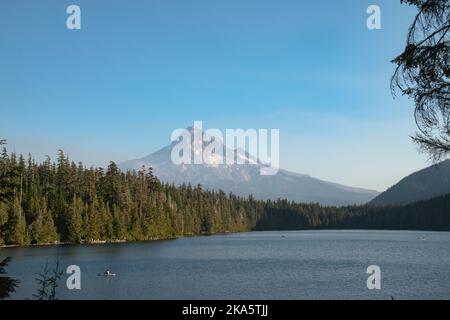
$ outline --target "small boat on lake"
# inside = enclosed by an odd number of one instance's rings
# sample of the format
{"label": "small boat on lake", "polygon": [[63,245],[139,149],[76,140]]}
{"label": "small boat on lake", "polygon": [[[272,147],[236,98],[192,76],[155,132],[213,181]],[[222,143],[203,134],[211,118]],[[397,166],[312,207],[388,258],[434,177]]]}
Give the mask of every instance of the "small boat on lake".
{"label": "small boat on lake", "polygon": [[116,275],[116,274],[111,272],[110,270],[106,270],[104,273],[100,274],[99,275],[99,276],[110,277],[115,277]]}

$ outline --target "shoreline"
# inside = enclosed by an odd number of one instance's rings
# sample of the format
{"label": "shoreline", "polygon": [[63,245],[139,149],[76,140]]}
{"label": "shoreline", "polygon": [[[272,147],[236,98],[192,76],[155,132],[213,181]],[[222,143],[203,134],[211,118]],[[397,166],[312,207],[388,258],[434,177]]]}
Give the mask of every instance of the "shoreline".
{"label": "shoreline", "polygon": [[65,242],[43,243],[38,244],[16,245],[2,245],[1,244],[0,249],[14,248],[37,247],[61,246],[78,245],[95,245],[114,244],[129,243],[136,242],[157,241],[170,240],[174,240],[178,238],[178,237],[175,238],[162,238],[137,241],[121,240],[100,240],[89,242],[76,243],[70,242]]}
{"label": "shoreline", "polygon": [[42,243],[38,244],[16,245],[0,245],[0,249],[5,248],[35,247],[57,246],[72,245],[92,245],[115,244],[127,243],[146,242],[176,240],[176,239],[194,237],[205,237],[217,235],[226,235],[240,233],[256,231],[258,230],[249,230],[247,231],[240,231],[232,232],[228,231],[213,233],[188,234],[172,236],[173,237],[164,237],[160,238],[156,237],[145,240],[127,240],[123,239],[109,240],[102,240],[84,241],[80,243],[66,242]]}
{"label": "shoreline", "polygon": [[0,249],[16,248],[35,247],[62,246],[79,245],[94,245],[115,244],[130,243],[151,242],[175,240],[182,238],[200,237],[204,237],[220,235],[226,235],[243,233],[252,232],[287,232],[285,233],[294,232],[329,231],[388,231],[411,232],[450,232],[446,230],[424,230],[402,229],[397,230],[389,229],[305,229],[301,230],[254,230],[230,232],[228,231],[224,232],[210,233],[193,234],[179,235],[173,237],[161,238],[154,238],[146,240],[126,240],[122,239],[110,240],[97,240],[89,242],[76,243],[68,242],[61,242],[38,244],[16,245],[0,245]]}

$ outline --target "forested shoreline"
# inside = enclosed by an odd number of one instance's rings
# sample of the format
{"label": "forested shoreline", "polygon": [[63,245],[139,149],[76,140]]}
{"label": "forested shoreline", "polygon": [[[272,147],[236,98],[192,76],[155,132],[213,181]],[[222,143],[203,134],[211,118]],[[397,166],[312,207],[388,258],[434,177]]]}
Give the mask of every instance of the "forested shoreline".
{"label": "forested shoreline", "polygon": [[205,190],[200,186],[162,184],[154,175],[151,168],[143,168],[138,171],[121,172],[113,161],[106,169],[83,166],[70,161],[61,150],[55,162],[48,158],[41,163],[36,163],[30,155],[26,160],[22,155],[10,154],[4,148],[0,158],[0,245],[20,245],[66,243],[90,243],[168,239],[184,236],[260,230],[350,229],[393,229],[450,230],[450,195],[402,207],[351,206],[347,207],[323,207],[318,204],[299,204],[285,200],[271,201],[261,201],[216,191]]}

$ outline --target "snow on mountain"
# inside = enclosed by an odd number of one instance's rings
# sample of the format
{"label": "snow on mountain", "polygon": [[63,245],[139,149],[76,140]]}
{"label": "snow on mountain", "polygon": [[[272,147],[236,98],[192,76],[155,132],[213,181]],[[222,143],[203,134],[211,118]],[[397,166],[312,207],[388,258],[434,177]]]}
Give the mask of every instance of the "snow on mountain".
{"label": "snow on mountain", "polygon": [[[242,150],[230,150],[222,142],[222,156],[219,151],[209,154],[203,164],[174,164],[171,158],[172,150],[180,141],[173,141],[171,144],[141,159],[127,161],[119,165],[124,170],[139,170],[144,166],[153,168],[157,177],[163,181],[178,184],[189,183],[193,185],[201,184],[204,188],[217,190],[221,190],[243,196],[253,195],[257,199],[270,199],[275,200],[279,198],[300,202],[317,202],[323,205],[336,205],[336,206],[367,203],[378,195],[377,191],[350,187],[317,179],[307,175],[295,173],[280,169],[276,175],[266,176],[260,174],[260,169],[267,165]],[[192,146],[193,154],[205,149],[215,139],[204,135],[201,144],[202,150],[197,141],[192,140]],[[226,152],[234,152],[235,159],[245,160],[245,164],[226,164],[225,159]],[[193,134],[193,128],[187,128]]]}

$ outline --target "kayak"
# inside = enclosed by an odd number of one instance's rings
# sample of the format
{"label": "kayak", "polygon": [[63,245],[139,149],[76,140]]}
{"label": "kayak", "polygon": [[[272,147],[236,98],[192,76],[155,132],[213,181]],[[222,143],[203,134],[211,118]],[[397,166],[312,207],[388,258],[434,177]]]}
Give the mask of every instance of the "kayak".
{"label": "kayak", "polygon": [[117,275],[114,273],[104,273],[102,274],[98,274],[98,276],[110,277],[114,277]]}

